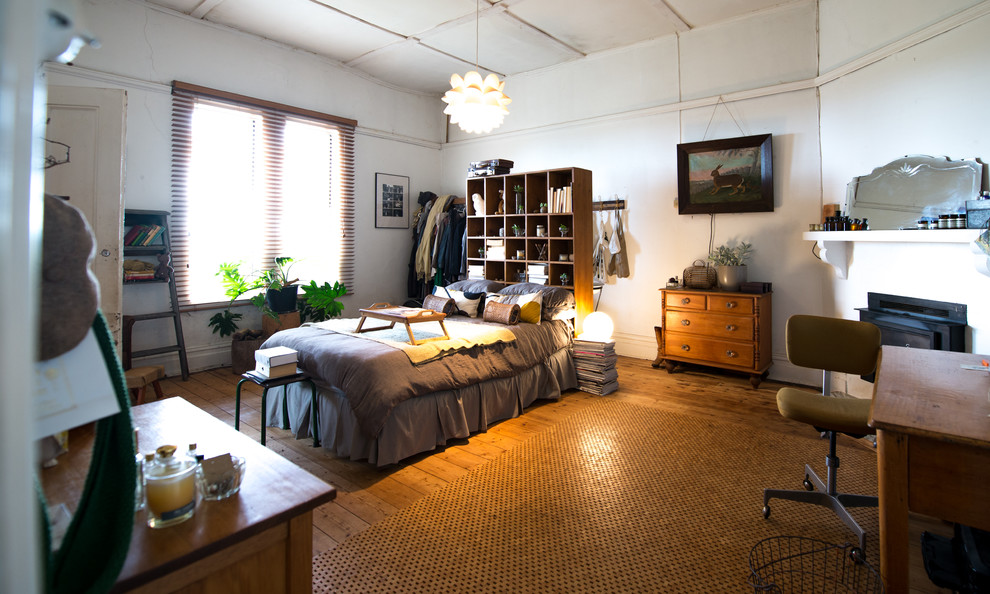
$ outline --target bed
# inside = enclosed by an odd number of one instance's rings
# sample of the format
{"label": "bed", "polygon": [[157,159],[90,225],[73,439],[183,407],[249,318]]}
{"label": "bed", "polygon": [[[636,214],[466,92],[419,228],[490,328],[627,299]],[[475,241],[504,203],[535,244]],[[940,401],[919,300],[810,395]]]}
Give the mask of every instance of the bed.
{"label": "bed", "polygon": [[[475,312],[478,316],[448,315],[446,326],[454,337],[475,334],[487,336],[485,340],[438,354],[417,357],[375,332],[357,335],[346,330],[357,326],[358,319],[338,320],[281,331],[269,338],[261,347],[286,346],[299,351],[299,366],[313,377],[317,387],[318,434],[322,447],[339,456],[385,466],[482,430],[500,420],[516,416],[538,399],[559,399],[562,392],[578,385],[569,349],[573,332],[574,300],[572,293],[560,288],[522,283],[507,286],[493,281],[459,281],[439,290],[452,297],[462,313]],[[290,384],[284,398],[269,398],[264,421],[269,425],[289,429],[296,438],[310,437],[311,398],[308,386]],[[484,303],[493,300],[521,305],[528,321],[506,324],[483,320]]]}

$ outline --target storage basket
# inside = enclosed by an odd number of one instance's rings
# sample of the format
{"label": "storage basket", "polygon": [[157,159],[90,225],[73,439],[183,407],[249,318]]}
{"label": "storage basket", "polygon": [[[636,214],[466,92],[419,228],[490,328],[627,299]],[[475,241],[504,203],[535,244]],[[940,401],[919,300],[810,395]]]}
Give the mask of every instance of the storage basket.
{"label": "storage basket", "polygon": [[716,286],[717,281],[715,268],[706,264],[705,262],[699,259],[695,261],[693,265],[684,269],[683,274],[683,283],[686,288],[701,289],[710,289]]}
{"label": "storage basket", "polygon": [[864,558],[860,549],[848,543],[841,546],[814,539],[794,536],[770,537],[760,541],[750,550],[749,563],[751,572],[750,583],[756,592],[771,592],[775,594],[818,592],[884,593],[884,586],[878,573]]}

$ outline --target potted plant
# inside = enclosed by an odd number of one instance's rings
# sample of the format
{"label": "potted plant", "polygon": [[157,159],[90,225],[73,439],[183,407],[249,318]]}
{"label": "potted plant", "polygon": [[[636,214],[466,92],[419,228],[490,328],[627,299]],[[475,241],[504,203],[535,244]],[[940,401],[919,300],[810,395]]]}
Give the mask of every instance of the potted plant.
{"label": "potted plant", "polygon": [[512,228],[515,236],[520,236],[521,234],[522,229],[521,229],[520,225],[516,224],[512,224]]}
{"label": "potted plant", "polygon": [[719,286],[722,290],[731,291],[737,291],[741,283],[747,281],[747,269],[746,262],[753,251],[751,243],[742,242],[732,248],[726,244],[719,246],[709,254],[708,259],[716,268],[716,274]]}
{"label": "potted plant", "polygon": [[559,226],[559,231],[561,235],[562,236],[566,236],[569,229],[569,227],[565,224],[561,223]]}
{"label": "potted plant", "polygon": [[539,205],[540,211],[540,213],[546,213],[547,211],[547,203],[542,201]]}
{"label": "potted plant", "polygon": [[320,285],[313,280],[307,285],[302,285],[304,295],[301,299],[302,305],[300,309],[302,321],[320,322],[341,315],[345,305],[336,300],[346,294],[346,286],[336,281],[332,286],[327,281]]}
{"label": "potted plant", "polygon": [[523,196],[524,188],[522,185],[515,185],[513,188],[515,194],[516,214],[524,214]]}

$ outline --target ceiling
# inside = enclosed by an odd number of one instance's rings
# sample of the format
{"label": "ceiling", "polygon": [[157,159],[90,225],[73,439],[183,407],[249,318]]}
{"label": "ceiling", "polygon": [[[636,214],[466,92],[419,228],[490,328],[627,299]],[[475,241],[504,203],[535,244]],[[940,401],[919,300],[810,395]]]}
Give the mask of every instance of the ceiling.
{"label": "ceiling", "polygon": [[533,71],[601,52],[699,28],[804,0],[477,0],[446,0],[144,0],[148,3],[323,56],[397,87],[441,96],[449,87],[451,73],[463,74],[477,63],[483,76],[491,71],[502,77]]}

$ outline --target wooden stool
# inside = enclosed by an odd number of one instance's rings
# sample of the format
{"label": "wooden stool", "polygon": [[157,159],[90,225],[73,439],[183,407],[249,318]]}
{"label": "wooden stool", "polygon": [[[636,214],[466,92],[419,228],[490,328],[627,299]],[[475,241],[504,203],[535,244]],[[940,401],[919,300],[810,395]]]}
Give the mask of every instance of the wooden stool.
{"label": "wooden stool", "polygon": [[266,442],[267,395],[270,388],[274,387],[283,386],[283,425],[288,425],[287,396],[287,385],[297,382],[305,382],[309,384],[311,391],[311,412],[310,427],[313,437],[313,446],[317,448],[320,444],[318,433],[317,402],[315,385],[311,378],[304,372],[282,377],[265,379],[258,376],[253,371],[242,374],[242,378],[237,384],[235,396],[235,418],[234,429],[239,431],[240,396],[242,384],[247,380],[263,387],[261,407],[262,415],[260,444],[265,446]]}
{"label": "wooden stool", "polygon": [[164,366],[143,366],[126,370],[125,375],[127,386],[134,396],[136,404],[140,405],[144,403],[145,390],[149,383],[153,386],[157,399],[163,399],[164,395],[161,387],[158,381],[165,377]]}

